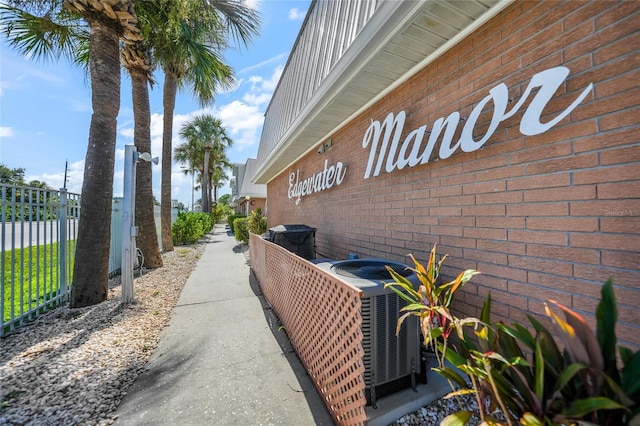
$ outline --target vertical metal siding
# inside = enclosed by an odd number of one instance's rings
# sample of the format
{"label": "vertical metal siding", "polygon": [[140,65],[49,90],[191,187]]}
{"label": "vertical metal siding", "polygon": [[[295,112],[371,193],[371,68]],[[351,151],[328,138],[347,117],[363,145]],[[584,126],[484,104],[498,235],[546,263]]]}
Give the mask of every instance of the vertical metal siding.
{"label": "vertical metal siding", "polygon": [[257,156],[258,164],[263,164],[287,130],[321,85],[325,78],[344,54],[374,13],[380,0],[363,0],[341,1],[318,0],[312,3],[311,9],[281,77],[278,87],[270,103],[263,127],[259,151]]}

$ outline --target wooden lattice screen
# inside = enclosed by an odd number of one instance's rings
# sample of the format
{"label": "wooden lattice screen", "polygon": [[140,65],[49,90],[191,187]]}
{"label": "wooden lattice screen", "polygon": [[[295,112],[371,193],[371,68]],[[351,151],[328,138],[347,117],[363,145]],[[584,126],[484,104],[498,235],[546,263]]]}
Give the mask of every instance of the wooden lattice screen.
{"label": "wooden lattice screen", "polygon": [[337,424],[342,425],[363,425],[366,419],[365,407],[366,403],[363,360],[361,302],[362,291],[339,280],[302,258],[277,245],[252,234],[250,238],[250,262],[264,295],[284,326],[292,344]]}

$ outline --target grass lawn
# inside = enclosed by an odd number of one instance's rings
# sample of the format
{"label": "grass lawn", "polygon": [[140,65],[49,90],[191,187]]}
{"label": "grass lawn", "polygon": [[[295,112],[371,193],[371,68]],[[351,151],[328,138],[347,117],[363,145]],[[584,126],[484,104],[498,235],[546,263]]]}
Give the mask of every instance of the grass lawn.
{"label": "grass lawn", "polygon": [[[60,274],[59,267],[59,243],[54,243],[45,245],[12,250],[4,252],[3,267],[3,284],[4,296],[3,322],[10,321],[12,310],[15,318],[19,316],[21,312],[27,312],[36,308],[57,295],[60,289],[59,278]],[[68,241],[66,248],[68,262],[67,271],[67,283],[71,283],[71,276],[73,268],[75,241]]]}

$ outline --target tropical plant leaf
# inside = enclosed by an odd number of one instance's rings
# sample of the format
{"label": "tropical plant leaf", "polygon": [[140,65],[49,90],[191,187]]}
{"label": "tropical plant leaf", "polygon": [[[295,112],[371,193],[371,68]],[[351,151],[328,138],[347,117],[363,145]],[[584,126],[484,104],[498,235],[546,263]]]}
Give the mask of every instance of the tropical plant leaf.
{"label": "tropical plant leaf", "polygon": [[470,395],[478,393],[478,391],[472,388],[466,388],[462,389],[459,389],[451,392],[447,394],[442,398],[444,399],[448,399],[459,396]]}
{"label": "tropical plant leaf", "polygon": [[536,345],[541,347],[544,357],[545,364],[547,368],[554,376],[558,376],[564,367],[566,362],[555,341],[547,329],[543,329],[536,335]]}
{"label": "tropical plant leaf", "polygon": [[450,368],[446,367],[444,368],[434,367],[431,369],[446,379],[456,383],[459,387],[466,388],[467,384],[463,377],[459,375],[456,371]]}
{"label": "tropical plant leaf", "polygon": [[415,315],[413,312],[409,312],[404,314],[398,319],[396,327],[396,335],[399,335],[402,324],[406,318],[410,316]]}
{"label": "tropical plant leaf", "polygon": [[[545,362],[544,357],[541,345],[536,345],[535,354],[534,352],[535,360],[535,374],[534,389],[536,396],[538,400],[542,401],[544,396]],[[537,336],[540,337],[541,335]]]}
{"label": "tropical plant leaf", "polygon": [[618,352],[622,361],[623,365],[628,365],[635,354],[632,350],[628,348],[623,346],[619,346],[618,348]]}
{"label": "tropical plant leaf", "polygon": [[420,311],[425,310],[429,307],[421,303],[411,303],[401,308],[401,311],[405,312],[412,311]]}
{"label": "tropical plant leaf", "polygon": [[502,324],[497,324],[496,327],[503,331],[506,334],[521,342],[530,349],[533,350],[535,349],[535,339],[527,329],[518,323],[514,323],[512,327]]}
{"label": "tropical plant leaf", "polygon": [[541,323],[534,317],[530,315],[526,315],[529,321],[532,325],[537,333],[542,331],[545,330],[548,332],[550,331]]}
{"label": "tropical plant leaf", "polygon": [[613,291],[613,279],[610,277],[601,288],[601,298],[596,310],[597,328],[597,337],[604,363],[604,370],[612,377],[618,379],[618,372],[616,364],[616,339],[615,326],[617,321],[618,315],[614,292]]}
{"label": "tropical plant leaf", "polygon": [[560,391],[570,382],[573,377],[583,369],[587,367],[583,364],[577,363],[573,363],[566,367],[560,374],[557,379],[554,387],[554,391]]}
{"label": "tropical plant leaf", "polygon": [[440,426],[464,426],[468,422],[472,415],[472,412],[468,411],[460,411],[449,415],[444,418],[440,424]]}
{"label": "tropical plant leaf", "polygon": [[[444,306],[449,306],[453,297],[454,293],[460,288],[466,284],[471,278],[480,273],[477,271],[468,269],[464,271],[459,274],[455,280],[447,284],[447,286],[450,286],[449,290],[446,294],[444,302]],[[446,287],[441,288],[444,290]]]}
{"label": "tropical plant leaf", "polygon": [[[415,259],[415,258],[411,253],[409,256],[412,260],[414,264],[415,268],[415,270],[420,280],[423,285],[427,286],[428,282],[428,274],[423,265]],[[435,244],[433,250],[431,251],[435,250]]]}
{"label": "tropical plant leaf", "polygon": [[545,309],[548,316],[552,319],[553,323],[557,326],[558,334],[565,344],[565,348],[570,354],[572,362],[579,362],[587,365],[591,365],[589,354],[583,343],[572,326],[553,312],[545,302]]}
{"label": "tropical plant leaf", "polygon": [[[635,399],[640,405],[640,351],[636,351],[633,355],[627,356],[627,360],[621,371],[621,386],[627,395]],[[629,353],[633,353],[630,350]]]}
{"label": "tropical plant leaf", "polygon": [[[540,400],[539,400],[526,379],[521,369],[514,367],[510,371],[514,373],[520,380],[516,383],[521,383],[523,384],[517,387],[518,393],[524,401],[528,403],[528,406],[523,406],[523,411],[533,409],[537,413],[542,413],[542,404]],[[529,372],[529,377],[532,374]]]}
{"label": "tropical plant leaf", "polygon": [[487,324],[491,323],[490,322],[490,314],[492,298],[491,299],[491,294],[489,291],[487,298],[487,299],[483,304],[481,311],[480,318],[480,320]]}
{"label": "tropical plant leaf", "polygon": [[[615,395],[620,403],[625,406],[630,407],[634,405],[634,401],[629,397],[621,387],[616,380],[609,376],[605,372],[602,371],[598,372],[606,383],[609,388]],[[636,376],[635,381],[636,385],[638,382],[638,376]]]}
{"label": "tropical plant leaf", "polygon": [[[397,284],[401,285],[405,290],[409,291],[413,294],[417,294],[414,288],[414,284],[405,277],[397,272],[392,268],[387,265],[385,265],[386,268],[395,282]],[[391,283],[392,286],[395,283]],[[387,285],[389,284],[385,284],[385,286]]]}
{"label": "tropical plant leaf", "polygon": [[544,423],[537,417],[532,413],[528,412],[524,413],[520,420],[521,425],[524,426],[544,426]]}
{"label": "tropical plant leaf", "polygon": [[551,300],[550,302],[559,308],[564,312],[566,321],[573,329],[578,339],[582,344],[587,353],[589,362],[587,364],[598,370],[604,370],[604,362],[598,341],[590,327],[580,315],[563,305],[557,302]]}
{"label": "tropical plant leaf", "polygon": [[385,288],[388,288],[398,295],[399,297],[408,303],[415,303],[416,301],[417,300],[413,299],[395,286],[393,283],[388,283],[390,284],[385,284]]}
{"label": "tropical plant leaf", "polygon": [[562,414],[570,418],[580,418],[585,416],[590,413],[601,410],[607,410],[626,409],[625,407],[617,402],[605,397],[592,397],[575,401],[569,406],[563,410]]}
{"label": "tropical plant leaf", "polygon": [[455,351],[455,350],[450,347],[444,348],[444,345],[440,342],[438,342],[438,347],[440,351],[444,353],[446,359],[453,365],[457,367],[466,364],[466,359]]}

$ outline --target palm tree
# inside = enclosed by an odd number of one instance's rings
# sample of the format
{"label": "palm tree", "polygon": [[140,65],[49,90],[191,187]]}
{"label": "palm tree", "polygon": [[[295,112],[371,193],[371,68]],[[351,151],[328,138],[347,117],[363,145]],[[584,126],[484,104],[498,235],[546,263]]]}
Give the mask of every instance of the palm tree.
{"label": "palm tree", "polygon": [[102,302],[107,299],[108,283],[108,266],[110,239],[110,231],[117,122],[116,121],[120,106],[120,38],[128,43],[139,41],[140,37],[135,11],[131,0],[120,0],[107,7],[105,3],[99,3],[88,0],[63,0],[63,5],[67,10],[80,16],[88,23],[90,29],[89,58],[93,112],[91,121],[81,197],[82,207],[80,211],[79,227],[76,249],[73,281],[71,291],[71,307],[82,307]]}
{"label": "palm tree", "polygon": [[153,37],[155,57],[165,73],[163,92],[163,133],[161,195],[161,229],[163,250],[169,251],[173,249],[171,231],[171,171],[173,119],[177,89],[188,84],[192,85],[192,91],[197,99],[204,105],[212,101],[217,90],[233,87],[234,80],[231,68],[222,61],[217,53],[227,47],[228,36],[246,44],[252,36],[257,34],[259,19],[256,12],[242,3],[235,0],[195,0],[185,3],[190,10],[178,10],[170,4],[163,5],[156,15],[164,17],[168,25],[157,25]]}
{"label": "palm tree", "polygon": [[[54,56],[65,55],[80,63],[84,57],[89,64],[93,113],[91,119],[82,190],[80,216],[70,300],[70,307],[82,307],[106,301],[108,288],[108,267],[116,133],[116,120],[120,106],[120,39],[129,44],[141,40],[132,0],[115,0],[109,4],[87,0],[40,0],[22,1],[14,0],[2,9],[2,21],[14,19],[5,27],[8,35],[13,34],[13,45],[26,54],[34,54],[41,57],[50,54]],[[80,17],[88,24],[88,50],[82,48],[82,40],[86,40],[87,27],[81,24]]]}
{"label": "palm tree", "polygon": [[[125,45],[121,55],[125,60],[125,67],[131,76],[132,86],[132,95],[134,119],[134,144],[139,152],[151,152],[149,86],[154,82],[152,77],[153,67],[149,45],[145,42],[136,42],[138,43]],[[158,268],[163,266],[162,258],[160,252],[156,229],[152,187],[152,176],[151,163],[146,161],[139,161],[136,168],[135,217],[135,221],[139,231],[136,241],[145,258],[145,267],[152,268]]]}
{"label": "palm tree", "polygon": [[214,166],[213,170],[211,174],[211,184],[213,191],[212,206],[215,207],[218,201],[218,197],[217,192],[219,187],[221,187],[224,183],[228,181],[229,177],[226,173],[226,169],[227,169],[233,166],[228,160],[225,154],[225,158],[217,162]]}
{"label": "palm tree", "polygon": [[188,167],[184,168],[184,174],[190,174],[194,175],[194,181],[200,184],[192,189],[197,189],[201,188],[201,182],[204,169],[204,150],[200,145],[198,140],[194,139],[186,139],[186,142],[176,147],[175,152],[175,160],[179,163]]}
{"label": "palm tree", "polygon": [[201,211],[211,212],[211,198],[209,189],[214,172],[218,166],[228,164],[225,152],[226,148],[231,147],[234,142],[226,135],[226,131],[220,119],[208,114],[198,116],[184,124],[180,132],[181,137],[187,142],[176,149],[176,161],[189,163],[194,169],[199,161],[201,165],[197,167],[201,174],[202,200]]}

